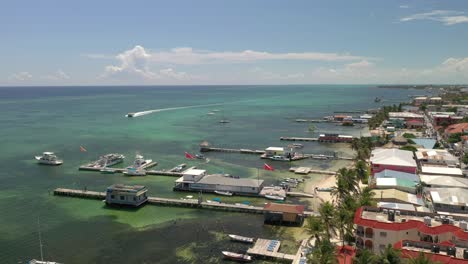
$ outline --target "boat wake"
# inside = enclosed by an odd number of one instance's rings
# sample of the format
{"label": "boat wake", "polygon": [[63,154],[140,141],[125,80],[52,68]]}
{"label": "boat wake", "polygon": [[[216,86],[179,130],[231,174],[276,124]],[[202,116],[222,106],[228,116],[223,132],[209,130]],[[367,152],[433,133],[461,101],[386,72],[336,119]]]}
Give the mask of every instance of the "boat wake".
{"label": "boat wake", "polygon": [[142,111],[140,112],[129,113],[126,115],[124,116],[129,117],[137,117],[159,112],[184,109],[195,108],[204,107],[215,106],[224,105],[221,103],[216,103],[214,104],[195,105],[189,106],[175,107],[158,109]]}

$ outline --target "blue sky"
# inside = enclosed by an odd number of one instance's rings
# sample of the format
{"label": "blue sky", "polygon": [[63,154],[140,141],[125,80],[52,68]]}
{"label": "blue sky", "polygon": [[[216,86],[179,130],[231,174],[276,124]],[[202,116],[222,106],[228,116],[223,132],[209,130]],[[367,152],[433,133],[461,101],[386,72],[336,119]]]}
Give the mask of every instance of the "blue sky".
{"label": "blue sky", "polygon": [[2,1],[0,12],[0,85],[67,85],[160,84],[258,84],[335,83],[468,83],[468,1],[348,1],[278,1],[274,0],[200,1],[43,1]]}

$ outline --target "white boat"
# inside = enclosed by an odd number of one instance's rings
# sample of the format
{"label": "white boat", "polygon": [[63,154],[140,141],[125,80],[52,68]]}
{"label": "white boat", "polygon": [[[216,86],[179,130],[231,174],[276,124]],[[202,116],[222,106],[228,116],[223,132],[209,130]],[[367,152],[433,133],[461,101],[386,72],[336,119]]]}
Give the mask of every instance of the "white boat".
{"label": "white boat", "polygon": [[266,194],[264,197],[267,199],[280,201],[284,201],[285,197],[277,195],[272,195]]}
{"label": "white boat", "polygon": [[269,157],[269,159],[277,161],[289,161],[289,159],[287,157],[278,155],[274,155],[276,156]]}
{"label": "white boat", "polygon": [[248,262],[252,261],[252,257],[248,255],[244,254],[242,254],[226,251],[222,251],[222,255],[223,254],[225,258],[238,261],[244,262]]}
{"label": "white boat", "polygon": [[131,168],[138,169],[146,166],[152,162],[152,160],[150,159],[145,160],[143,156],[138,154],[135,156],[135,160],[132,166],[126,168],[129,169]]}
{"label": "white boat", "polygon": [[28,264],[61,264],[57,262],[43,261],[33,259],[29,261]]}
{"label": "white boat", "polygon": [[241,236],[232,234],[230,234],[228,235],[231,240],[236,241],[248,243],[252,243],[254,242],[254,238]]}
{"label": "white boat", "polygon": [[124,170],[124,174],[128,176],[146,176],[146,170],[142,169],[128,168],[125,172]]}
{"label": "white boat", "polygon": [[56,155],[52,152],[43,152],[42,156],[35,156],[35,158],[38,162],[39,164],[50,165],[59,165],[63,164],[63,160],[59,160]]}
{"label": "white boat", "polygon": [[226,119],[223,119],[218,122],[220,123],[230,123],[230,121]]}
{"label": "white boat", "polygon": [[215,190],[214,192],[217,194],[227,196],[232,196],[233,194],[232,192],[226,191],[221,191]]}

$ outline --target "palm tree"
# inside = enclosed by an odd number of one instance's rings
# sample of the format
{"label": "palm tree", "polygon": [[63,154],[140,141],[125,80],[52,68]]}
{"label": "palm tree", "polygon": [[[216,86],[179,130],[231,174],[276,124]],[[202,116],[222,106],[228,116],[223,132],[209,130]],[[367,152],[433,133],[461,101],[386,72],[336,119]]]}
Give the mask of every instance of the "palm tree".
{"label": "palm tree", "polygon": [[420,251],[418,257],[413,258],[409,258],[407,262],[409,264],[435,264],[440,262],[433,261],[428,257],[427,257],[425,253],[421,252]]}
{"label": "palm tree", "polygon": [[377,256],[372,252],[366,249],[364,249],[359,251],[353,260],[353,264],[376,264],[378,260],[378,256]]}
{"label": "palm tree", "polygon": [[355,165],[355,170],[358,177],[361,182],[367,182],[368,176],[369,175],[368,171],[368,167],[365,161],[361,160],[358,160]]}
{"label": "palm tree", "polygon": [[318,243],[320,243],[322,237],[324,236],[325,232],[324,226],[321,218],[317,216],[312,216],[308,218],[306,226],[306,230],[311,236],[315,237],[316,241],[316,245]]}
{"label": "palm tree", "polygon": [[386,264],[400,264],[402,263],[401,256],[401,251],[393,248],[394,247],[390,244],[388,244],[386,248],[382,251],[378,259],[377,263]]}
{"label": "palm tree", "polygon": [[350,217],[350,211],[346,208],[342,206],[339,206],[335,213],[335,221],[337,225],[337,229],[339,230],[340,236],[342,242],[342,246],[344,246],[345,239],[345,235],[348,227],[347,223],[352,222],[352,217]]}
{"label": "palm tree", "polygon": [[321,221],[323,225],[326,237],[328,240],[332,237],[331,236],[336,234],[336,230],[335,215],[335,209],[333,205],[329,202],[328,201],[320,205],[319,211],[321,220]]}
{"label": "palm tree", "polygon": [[362,206],[374,206],[376,205],[376,201],[372,198],[376,195],[375,194],[370,187],[366,186],[362,191],[359,196],[359,205]]}
{"label": "palm tree", "polygon": [[308,263],[317,264],[335,264],[338,262],[336,258],[336,248],[334,244],[333,244],[328,240],[322,240],[314,249],[314,250],[310,256],[309,259]]}

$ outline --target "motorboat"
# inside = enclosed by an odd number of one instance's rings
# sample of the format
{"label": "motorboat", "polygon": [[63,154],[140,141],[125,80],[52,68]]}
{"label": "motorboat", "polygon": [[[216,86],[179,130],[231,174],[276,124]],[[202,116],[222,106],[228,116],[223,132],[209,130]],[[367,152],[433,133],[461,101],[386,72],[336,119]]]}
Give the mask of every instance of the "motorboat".
{"label": "motorboat", "polygon": [[195,155],[197,159],[206,159],[206,157],[202,154],[197,154]]}
{"label": "motorboat", "polygon": [[103,174],[114,174],[115,172],[115,170],[111,168],[106,167],[102,167],[104,168],[100,169],[100,172]]}
{"label": "motorboat", "polygon": [[143,156],[138,154],[135,156],[135,160],[132,166],[126,168],[129,169],[131,168],[138,169],[146,166],[152,162],[152,160],[150,159],[145,160]]}
{"label": "motorboat", "polygon": [[230,121],[226,119],[223,119],[218,122],[220,123],[230,123]]}
{"label": "motorboat", "polygon": [[128,117],[134,117],[136,113],[131,112],[126,115]]}
{"label": "motorboat", "polygon": [[254,238],[241,236],[232,234],[230,234],[228,235],[231,240],[241,242],[248,243],[252,243],[254,242]]}
{"label": "motorboat", "polygon": [[267,194],[264,196],[266,199],[279,201],[284,201],[285,199],[285,197],[277,195]]}
{"label": "motorboat", "polygon": [[38,162],[39,164],[50,165],[59,165],[63,164],[63,160],[58,159],[56,155],[52,152],[43,152],[42,156],[35,156],[35,158]]}
{"label": "motorboat", "polygon": [[221,191],[215,190],[214,192],[217,194],[227,196],[232,196],[233,194],[232,192],[226,191]]}
{"label": "motorboat", "polygon": [[250,262],[252,261],[252,257],[248,255],[244,254],[237,253],[226,251],[222,251],[223,256],[227,259],[236,260],[236,261],[245,262]]}
{"label": "motorboat", "polygon": [[277,161],[290,161],[289,158],[285,157],[286,156],[274,155],[276,156],[269,157],[269,159]]}
{"label": "motorboat", "polygon": [[125,170],[124,173],[125,175],[130,176],[146,176],[146,170],[142,169],[131,168],[127,168],[126,172]]}

